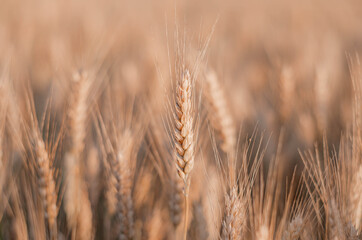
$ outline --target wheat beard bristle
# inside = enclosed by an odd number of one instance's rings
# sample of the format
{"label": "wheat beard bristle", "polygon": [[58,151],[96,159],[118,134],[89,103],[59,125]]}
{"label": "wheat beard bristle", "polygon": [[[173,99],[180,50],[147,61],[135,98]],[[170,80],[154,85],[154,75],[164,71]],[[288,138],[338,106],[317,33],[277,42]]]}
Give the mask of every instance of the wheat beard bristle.
{"label": "wheat beard bristle", "polygon": [[176,165],[178,174],[185,184],[185,194],[187,194],[187,188],[189,184],[189,174],[193,168],[194,164],[194,138],[193,127],[192,104],[191,95],[192,90],[190,74],[188,70],[185,70],[181,79],[178,84],[176,91],[176,104],[175,111],[176,109],[175,122],[175,129],[174,133],[176,152],[175,150],[176,160]]}
{"label": "wheat beard bristle", "polygon": [[55,182],[53,178],[53,171],[50,165],[50,161],[44,143],[36,133],[36,141],[35,145],[36,151],[38,174],[38,180],[39,190],[42,201],[45,211],[45,217],[49,224],[51,230],[52,238],[56,236],[56,232],[57,226],[56,222],[57,212],[57,196],[56,191]]}
{"label": "wheat beard bristle", "polygon": [[226,196],[225,199],[225,210],[224,217],[222,225],[222,239],[225,240],[231,240],[242,239],[243,223],[244,218],[243,213],[244,213],[243,209],[243,205],[239,196],[238,195],[237,190],[237,186],[234,186]]}

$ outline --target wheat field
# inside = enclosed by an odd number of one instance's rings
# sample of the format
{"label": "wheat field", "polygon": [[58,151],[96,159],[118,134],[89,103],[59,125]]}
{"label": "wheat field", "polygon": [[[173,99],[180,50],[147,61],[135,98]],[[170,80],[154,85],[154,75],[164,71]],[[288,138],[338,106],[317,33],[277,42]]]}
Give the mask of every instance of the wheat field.
{"label": "wheat field", "polygon": [[93,239],[176,240],[206,239],[235,240],[253,239],[258,240],[362,240],[362,69],[360,57],[362,53],[362,1],[320,0],[292,1],[284,0],[226,1],[106,0],[33,0],[0,0],[0,240],[11,239],[89,240]]}

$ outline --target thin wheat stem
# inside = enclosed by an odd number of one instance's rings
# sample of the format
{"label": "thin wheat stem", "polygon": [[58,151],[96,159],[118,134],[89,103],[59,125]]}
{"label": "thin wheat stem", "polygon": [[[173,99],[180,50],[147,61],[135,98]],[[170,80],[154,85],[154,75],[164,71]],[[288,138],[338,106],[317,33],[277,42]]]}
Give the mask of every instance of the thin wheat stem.
{"label": "thin wheat stem", "polygon": [[186,193],[184,194],[185,204],[185,211],[184,226],[183,239],[186,240],[187,238],[188,220],[189,204],[189,200],[188,193]]}

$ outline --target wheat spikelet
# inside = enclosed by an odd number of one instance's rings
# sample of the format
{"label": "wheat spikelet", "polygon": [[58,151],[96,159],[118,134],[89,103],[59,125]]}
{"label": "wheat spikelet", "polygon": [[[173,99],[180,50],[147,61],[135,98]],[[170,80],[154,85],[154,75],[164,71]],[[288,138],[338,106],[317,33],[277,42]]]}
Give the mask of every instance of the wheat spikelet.
{"label": "wheat spikelet", "polygon": [[298,240],[300,235],[301,235],[302,231],[303,222],[303,218],[299,215],[298,215],[290,222],[289,223],[287,229],[284,231],[282,239],[285,240]]}
{"label": "wheat spikelet", "polygon": [[51,165],[50,160],[43,141],[37,132],[34,131],[33,135],[35,142],[36,163],[38,175],[38,180],[39,192],[41,197],[45,212],[45,218],[47,219],[51,233],[51,238],[56,238],[57,232],[57,220],[56,222],[57,214],[57,198],[56,187],[54,179],[54,171]]}
{"label": "wheat spikelet", "polygon": [[237,190],[237,186],[233,186],[225,198],[225,210],[224,217],[222,225],[222,237],[220,237],[224,240],[231,240],[242,239],[243,222],[244,218],[243,214],[244,212],[243,205],[239,196],[238,195]]}
{"label": "wheat spikelet", "polygon": [[218,130],[220,134],[222,142],[221,148],[225,153],[232,154],[235,148],[236,140],[236,133],[232,116],[231,116],[223,89],[219,82],[215,72],[210,70],[206,75],[207,90],[206,95],[211,107],[210,117],[212,121],[211,122],[216,130]]}

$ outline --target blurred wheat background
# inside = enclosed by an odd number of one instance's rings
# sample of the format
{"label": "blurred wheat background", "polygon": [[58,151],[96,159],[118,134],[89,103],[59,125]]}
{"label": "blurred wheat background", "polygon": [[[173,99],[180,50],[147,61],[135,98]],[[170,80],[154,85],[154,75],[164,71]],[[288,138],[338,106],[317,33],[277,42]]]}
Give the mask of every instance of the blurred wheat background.
{"label": "blurred wheat background", "polygon": [[0,239],[255,239],[260,240],[287,239],[362,239],[362,75],[360,61],[362,50],[362,2],[357,0],[255,1],[217,0],[179,1],[52,0],[0,0]]}

